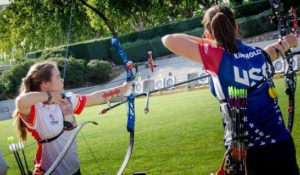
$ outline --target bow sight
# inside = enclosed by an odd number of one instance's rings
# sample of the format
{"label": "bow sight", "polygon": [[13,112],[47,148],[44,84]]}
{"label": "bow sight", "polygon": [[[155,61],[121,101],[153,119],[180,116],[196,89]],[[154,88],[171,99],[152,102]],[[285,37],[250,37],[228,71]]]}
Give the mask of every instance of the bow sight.
{"label": "bow sight", "polygon": [[292,7],[289,9],[283,5],[280,1],[281,0],[270,0],[270,3],[274,16],[271,16],[270,19],[271,23],[277,25],[278,30],[280,38],[281,39],[285,36],[291,33],[297,34],[298,37],[298,30],[296,10]]}

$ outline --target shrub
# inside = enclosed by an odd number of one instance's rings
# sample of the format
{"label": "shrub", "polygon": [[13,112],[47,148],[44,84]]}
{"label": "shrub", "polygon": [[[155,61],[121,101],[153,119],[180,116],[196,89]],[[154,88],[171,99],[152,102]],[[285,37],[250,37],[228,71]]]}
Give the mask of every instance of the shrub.
{"label": "shrub", "polygon": [[0,85],[1,91],[1,95],[3,95],[2,99],[7,98],[12,98],[16,96],[21,83],[23,77],[25,77],[31,65],[33,65],[35,62],[33,60],[27,59],[25,60],[20,60],[14,63],[14,64],[10,69],[3,72],[0,77],[0,81],[1,87]]}
{"label": "shrub", "polygon": [[97,59],[93,59],[92,61],[91,59],[87,65],[88,76],[88,80],[93,83],[102,83],[108,80],[109,80],[110,76],[111,72],[112,74],[112,69],[110,65],[107,61]]}
{"label": "shrub", "polygon": [[62,57],[51,57],[53,58],[49,58],[49,60],[56,62],[59,70],[60,70],[62,78],[63,76],[63,74],[65,63],[66,60],[66,69],[64,82],[66,87],[78,87],[79,85],[83,85],[83,84],[85,80],[86,69],[85,65],[85,61],[81,59],[76,59],[72,57],[71,57],[68,59],[66,59]]}

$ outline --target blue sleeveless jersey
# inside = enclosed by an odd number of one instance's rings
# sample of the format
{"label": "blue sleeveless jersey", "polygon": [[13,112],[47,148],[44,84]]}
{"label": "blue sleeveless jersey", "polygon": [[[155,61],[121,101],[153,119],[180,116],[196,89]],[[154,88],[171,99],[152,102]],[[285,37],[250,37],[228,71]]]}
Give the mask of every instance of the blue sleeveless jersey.
{"label": "blue sleeveless jersey", "polygon": [[[216,46],[209,41],[205,40],[201,43],[199,43],[199,50],[205,70],[211,74],[210,85],[211,93],[219,100],[223,100],[228,98],[228,87],[233,86],[239,88],[248,89],[253,86],[264,77],[269,78],[268,76],[271,69],[263,54],[261,49],[245,45],[239,40],[236,41],[239,48],[239,52],[229,53],[222,48]],[[268,81],[267,80],[248,94],[248,101],[246,121],[246,140],[249,147],[274,143],[291,137],[285,127],[283,120],[281,111],[278,105],[277,99],[270,98],[268,91],[269,86]],[[227,121],[229,116],[227,113],[227,120],[225,113],[225,118],[223,114],[223,120],[225,127],[225,131],[224,135],[225,139],[225,145],[229,145],[231,141],[230,132],[230,122]]]}

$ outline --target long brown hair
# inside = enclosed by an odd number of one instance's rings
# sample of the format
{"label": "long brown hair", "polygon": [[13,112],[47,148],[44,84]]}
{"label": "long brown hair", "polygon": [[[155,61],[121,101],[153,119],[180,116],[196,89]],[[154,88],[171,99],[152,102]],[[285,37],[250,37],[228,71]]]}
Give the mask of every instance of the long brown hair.
{"label": "long brown hair", "polygon": [[211,7],[206,11],[203,19],[202,22],[205,28],[211,35],[216,41],[218,45],[222,47],[227,51],[229,52],[238,51],[238,46],[236,43],[236,37],[235,28],[236,24],[234,19],[234,15],[230,8],[226,6],[222,5],[216,5]]}
{"label": "long brown hair", "polygon": [[[40,91],[40,86],[43,81],[50,81],[52,75],[52,71],[56,66],[56,64],[52,62],[47,61],[43,61],[45,62],[37,63],[31,66],[26,76],[26,77],[23,78],[19,89],[19,93],[18,97],[26,93],[30,92],[34,92]],[[13,117],[14,125],[16,126],[17,134],[21,140],[26,141],[27,135],[25,127],[25,125],[19,116],[19,112],[17,108],[17,106],[12,117]]]}

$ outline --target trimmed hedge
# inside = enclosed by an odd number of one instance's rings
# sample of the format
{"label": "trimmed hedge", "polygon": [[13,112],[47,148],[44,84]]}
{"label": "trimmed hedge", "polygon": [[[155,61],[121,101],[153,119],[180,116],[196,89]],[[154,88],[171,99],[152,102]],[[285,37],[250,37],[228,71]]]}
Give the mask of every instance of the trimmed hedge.
{"label": "trimmed hedge", "polygon": [[39,58],[42,54],[44,51],[45,50],[38,50],[36,51],[27,53],[26,55],[27,57],[32,59]]}
{"label": "trimmed hedge", "polygon": [[154,27],[150,29],[145,30],[132,33],[120,36],[119,35],[119,39],[121,43],[128,42],[133,42],[137,40],[147,40],[152,39],[156,37],[161,37],[167,34],[174,33],[182,32],[199,27],[203,26],[201,23],[201,21],[203,17],[202,16],[198,16],[196,17],[187,19],[183,21],[179,21],[168,24],[163,25]]}
{"label": "trimmed hedge", "polygon": [[[147,60],[148,58],[147,52],[152,50],[151,46],[148,40],[138,40],[134,42],[130,42],[124,43],[123,42],[122,47],[125,51],[128,57],[134,62],[142,62]],[[111,53],[113,62],[117,63],[118,64],[122,64],[121,60],[118,54],[114,48],[110,48]]]}
{"label": "trimmed hedge", "polygon": [[[147,52],[152,50],[153,57],[157,57],[166,55],[172,53],[166,49],[163,45],[161,41],[161,37],[156,37],[151,40],[139,40],[135,42],[130,42],[122,43],[122,46],[130,59],[134,62],[141,62],[147,60]],[[269,16],[273,13],[269,10],[254,16],[241,18],[236,21],[239,27],[239,37],[243,38],[253,36],[259,34],[257,33],[262,33],[274,30],[276,30],[276,26],[269,22]],[[193,36],[202,37],[203,31],[204,31],[203,27],[198,27],[198,28],[184,32]],[[117,64],[122,64],[119,57],[114,49],[110,48],[111,53],[112,57],[112,61]]]}
{"label": "trimmed hedge", "polygon": [[105,39],[101,40],[97,39],[99,40],[88,41],[86,42],[73,44],[69,46],[70,55],[69,53],[69,55],[74,57],[84,59],[88,61],[95,58],[107,58],[107,59],[111,57],[110,53],[108,49],[110,47],[111,43],[110,39]]}
{"label": "trimmed hedge", "polygon": [[[134,42],[130,42],[124,43],[123,42],[122,47],[125,51],[128,57],[134,62],[143,62],[148,60],[148,51],[152,51],[152,55],[153,57],[157,57],[167,55],[172,53],[168,50],[168,49],[164,47],[160,37],[156,37],[150,40],[138,40]],[[110,48],[111,53],[112,57],[112,61],[117,64],[122,64],[121,60],[119,56],[114,48]]]}
{"label": "trimmed hedge", "polygon": [[249,37],[262,33],[274,30],[278,29],[277,28],[275,25],[270,23],[269,18],[272,14],[271,8],[270,10],[264,12],[254,16],[241,18],[236,21],[239,27],[239,34],[242,38]]}
{"label": "trimmed hedge", "polygon": [[[138,40],[151,40],[156,37],[161,37],[166,34],[182,32],[187,31],[191,29],[197,28],[202,26],[201,21],[202,17],[200,16],[198,17],[191,18],[184,21],[180,21],[169,24],[159,26],[149,29],[128,34],[119,36],[119,41],[122,43],[130,42],[132,43]],[[114,58],[116,54],[114,51],[112,54],[111,43],[110,38],[106,39],[90,40],[85,42],[72,44],[69,47],[69,55],[75,57],[73,58],[78,58],[83,59],[87,61],[97,58],[101,58],[105,60],[112,60],[116,63],[121,63]],[[49,52],[49,50],[41,50],[33,52],[27,54],[29,58],[38,58],[43,55],[47,55],[42,52]],[[60,50],[65,50],[66,45],[56,48],[50,50],[54,53],[66,54]]]}
{"label": "trimmed hedge", "polygon": [[257,1],[251,2],[245,4],[233,7],[235,14],[236,18],[251,16],[258,14],[266,10],[270,9],[270,5],[268,0],[261,0]]}
{"label": "trimmed hedge", "polygon": [[[254,1],[251,1],[247,3],[237,6],[233,7],[233,10],[234,8],[236,18],[251,16],[256,15],[270,9],[271,8],[270,5],[269,0],[258,0]],[[285,1],[280,1],[284,3],[284,7],[288,8],[292,6],[295,7],[299,6],[300,5],[300,1],[294,0],[283,0]]]}
{"label": "trimmed hedge", "polygon": [[[171,54],[171,53],[167,48],[163,46],[163,44],[161,40],[161,37],[157,37],[150,40],[149,41],[149,45],[150,43],[151,50],[148,51],[152,51],[152,57],[157,57]],[[143,60],[146,61],[148,60]]]}
{"label": "trimmed hedge", "polygon": [[204,32],[204,28],[202,26],[201,28],[197,28],[189,31],[183,32],[189,35],[195,36],[198,37],[202,37],[202,36]]}
{"label": "trimmed hedge", "polygon": [[40,59],[45,60],[49,58],[56,57],[64,57],[65,55],[66,50],[63,48],[53,48],[51,49],[47,49],[43,52],[42,53],[40,57]]}

